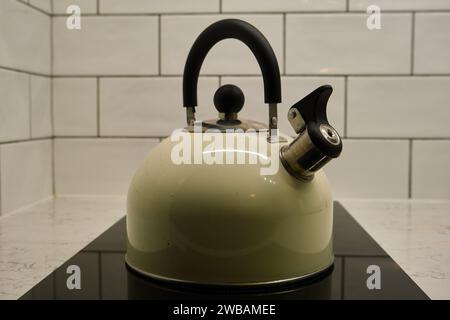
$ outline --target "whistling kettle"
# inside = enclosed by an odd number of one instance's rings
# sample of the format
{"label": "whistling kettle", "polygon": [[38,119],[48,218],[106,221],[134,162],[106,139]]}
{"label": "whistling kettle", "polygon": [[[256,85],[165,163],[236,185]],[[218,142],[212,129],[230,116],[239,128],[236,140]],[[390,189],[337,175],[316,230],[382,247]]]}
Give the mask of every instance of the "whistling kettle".
{"label": "whistling kettle", "polygon": [[[159,279],[187,283],[221,285],[247,285],[272,284],[308,278],[327,270],[333,265],[332,236],[333,207],[330,187],[322,168],[330,159],[338,157],[342,149],[342,142],[337,132],[329,125],[326,115],[326,105],[333,88],[327,85],[320,87],[294,105],[288,112],[288,118],[298,136],[293,139],[277,131],[277,103],[281,102],[281,83],[278,63],[269,42],[255,27],[241,20],[229,19],[214,23],[201,33],[191,48],[185,66],[183,78],[183,98],[187,116],[187,127],[176,131],[154,148],[134,176],[129,189],[127,204],[127,235],[128,239],[126,261],[130,268],[142,274]],[[265,101],[268,105],[269,125],[238,119],[238,113],[244,105],[244,94],[234,85],[222,85],[214,95],[214,103],[219,113],[219,120],[196,121],[197,85],[200,68],[209,50],[218,42],[229,37],[245,42],[254,54],[262,71]]]}

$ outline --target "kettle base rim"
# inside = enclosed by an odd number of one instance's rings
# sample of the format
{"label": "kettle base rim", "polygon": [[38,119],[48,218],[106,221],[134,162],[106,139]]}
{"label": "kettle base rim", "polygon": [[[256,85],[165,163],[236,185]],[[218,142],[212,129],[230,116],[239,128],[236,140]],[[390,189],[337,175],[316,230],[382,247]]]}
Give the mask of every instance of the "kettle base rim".
{"label": "kettle base rim", "polygon": [[125,255],[125,261],[126,267],[130,269],[134,272],[148,279],[154,280],[177,285],[186,285],[200,287],[235,288],[240,288],[271,287],[275,287],[297,283],[300,284],[308,283],[326,276],[334,269],[334,258],[330,264],[325,267],[313,272],[294,277],[275,280],[268,281],[254,282],[205,282],[181,279],[157,275],[143,270],[132,265],[128,260],[127,255]]}

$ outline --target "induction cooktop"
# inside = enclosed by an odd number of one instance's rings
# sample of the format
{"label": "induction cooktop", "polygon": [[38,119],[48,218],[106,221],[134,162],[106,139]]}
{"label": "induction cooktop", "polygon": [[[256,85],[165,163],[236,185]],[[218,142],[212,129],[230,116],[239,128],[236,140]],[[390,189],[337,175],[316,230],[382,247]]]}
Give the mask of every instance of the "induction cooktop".
{"label": "induction cooktop", "polygon": [[[124,217],[22,296],[21,299],[43,300],[64,299],[106,299],[195,300],[269,299],[284,300],[317,299],[429,299],[426,295],[376,242],[368,234],[339,203],[334,202],[334,245],[335,261],[334,266],[328,272],[306,282],[293,283],[283,286],[243,289],[182,286],[145,278],[126,267],[125,263],[126,241],[126,222]],[[80,277],[74,282],[75,269]]]}

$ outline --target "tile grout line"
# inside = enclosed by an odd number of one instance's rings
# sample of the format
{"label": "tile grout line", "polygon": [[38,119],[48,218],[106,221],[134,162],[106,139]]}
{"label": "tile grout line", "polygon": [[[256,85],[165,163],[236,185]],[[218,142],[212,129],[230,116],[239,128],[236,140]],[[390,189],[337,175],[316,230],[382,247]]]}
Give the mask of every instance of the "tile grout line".
{"label": "tile grout line", "polygon": [[[54,108],[54,101],[53,97],[54,91],[54,76],[53,78],[54,68],[53,62],[54,60],[54,44],[53,37],[54,35],[53,18],[51,19],[50,28],[50,83],[51,95],[50,99],[51,111],[51,119],[52,133],[52,137],[54,136],[55,130]],[[52,11],[53,9],[53,0],[52,0],[51,4],[52,6]]]}
{"label": "tile grout line", "polygon": [[[162,136],[121,136],[117,135],[115,136],[113,135],[109,136],[102,135],[104,136],[98,136],[94,135],[96,136],[55,136],[54,139],[62,140],[79,139],[87,140],[94,139],[125,139],[123,140],[130,139],[157,139],[164,138],[168,137],[166,135]],[[0,143],[0,145],[3,144],[8,144],[20,142],[22,141],[14,141],[12,142],[4,143]],[[46,139],[48,140],[50,138],[37,138],[32,140],[42,140]],[[24,140],[24,142],[29,141],[31,140]]]}
{"label": "tile grout line", "polygon": [[49,77],[53,76],[51,74],[47,74],[30,71],[23,70],[11,67],[3,66],[0,65],[0,70],[4,70],[14,72],[21,73],[25,74],[38,76],[45,77]]}
{"label": "tile grout line", "polygon": [[409,139],[409,148],[408,166],[408,199],[411,199],[412,197],[412,174],[413,156],[412,151],[413,153],[413,139]]}
{"label": "tile grout line", "polygon": [[98,77],[96,77],[96,107],[97,125],[97,137],[100,137],[100,78]]}
{"label": "tile grout line", "polygon": [[349,4],[349,1],[351,0],[346,0],[346,5],[345,12],[349,12],[349,6],[350,8]]}
{"label": "tile grout line", "polygon": [[[54,72],[54,40],[54,34],[53,17],[51,17],[50,20],[50,76],[52,79]],[[52,11],[53,9],[53,0],[52,1]]]}
{"label": "tile grout line", "polygon": [[96,14],[99,15],[100,15],[100,0],[96,0]]}
{"label": "tile grout line", "polygon": [[412,24],[411,29],[412,27],[411,34],[411,55],[410,57],[411,61],[410,70],[410,74],[412,75],[414,74],[414,70],[415,48],[415,12],[413,12],[412,15]]}
{"label": "tile grout line", "polygon": [[52,148],[51,152],[52,170],[52,194],[55,195],[56,195],[56,154],[56,145],[54,136],[51,140],[51,144]]}
{"label": "tile grout line", "polygon": [[219,0],[219,13],[222,14],[223,12],[223,0]]}
{"label": "tile grout line", "polygon": [[[320,73],[314,74],[310,73],[306,74],[294,74],[296,73],[283,74],[282,77],[302,77],[306,78],[310,77],[327,78],[359,77],[374,78],[425,78],[427,77],[446,78],[450,77],[450,73],[434,74],[410,74],[409,72],[405,74],[326,74]],[[30,74],[43,77],[62,78],[97,78],[95,77],[104,78],[177,78],[181,78],[183,74],[166,74],[162,73],[161,75],[157,74],[122,74],[100,75],[89,74],[82,75],[70,74],[49,76],[41,74],[29,73]],[[220,76],[229,77],[259,77],[262,75],[258,73],[250,74],[224,74],[216,73],[214,74],[201,74],[200,77],[216,77]],[[26,71],[16,70],[0,66],[0,70],[3,69],[5,70],[28,74]]]}
{"label": "tile grout line", "polygon": [[[157,139],[161,137],[160,135],[121,135],[103,135],[99,136],[95,135],[58,135],[53,138],[58,139],[94,139],[98,138],[105,139]],[[344,140],[349,141],[356,141],[360,140],[367,141],[407,141],[411,140],[420,141],[450,141],[450,137],[442,138],[431,137],[429,138],[422,138],[388,137],[345,137]],[[0,142],[0,145],[5,145],[9,144],[23,142],[32,141],[47,140],[52,138],[50,137],[42,137],[38,138],[17,140],[10,141]]]}
{"label": "tile grout line", "polygon": [[30,140],[33,136],[32,135],[32,131],[33,127],[32,126],[32,90],[31,75],[28,75],[28,103],[29,121],[29,138]]}
{"label": "tile grout line", "polygon": [[[41,137],[26,139],[19,139],[7,141],[4,141],[0,142],[0,146],[3,145],[7,145],[19,143],[30,142],[34,141],[51,140],[55,138],[56,137],[48,136],[44,136],[46,137]],[[82,136],[77,136],[77,138],[82,138]]]}
{"label": "tile grout line", "polygon": [[161,19],[161,15],[158,15],[158,76],[161,76],[162,70],[161,62],[162,60],[162,55],[161,57],[162,49],[162,40],[161,42],[162,36],[162,30],[161,25],[162,27]]}
{"label": "tile grout line", "polygon": [[[52,137],[54,137],[55,131],[54,107],[54,101],[53,97],[54,91],[54,79],[53,75],[54,71],[54,67],[53,63],[54,59],[54,44],[53,37],[54,35],[53,18],[51,19],[50,28],[50,86],[51,94],[50,99],[51,113],[51,117]],[[53,0],[52,0],[51,5],[53,11]]]}
{"label": "tile grout line", "polygon": [[[227,11],[226,14],[241,15],[251,15],[255,16],[262,15],[280,15],[284,13],[296,15],[310,15],[333,14],[338,15],[355,14],[366,15],[366,10],[352,10],[346,11],[344,8],[343,10],[303,11],[262,11],[258,12],[246,11],[237,11],[233,12]],[[147,16],[156,16],[160,15],[169,16],[191,16],[216,15],[225,14],[224,12],[212,11],[206,11],[204,12],[158,12],[136,13],[99,13],[101,14],[93,13],[82,13],[81,16],[98,16],[102,17],[125,16],[133,17],[140,16],[146,17]],[[438,10],[409,10],[403,9],[405,10],[383,10],[383,14],[411,14],[412,12],[433,14],[434,13],[450,13],[450,9]],[[58,13],[51,15],[55,17],[67,17],[68,15],[64,13]]]}
{"label": "tile grout line", "polygon": [[283,67],[282,74],[285,75],[286,75],[286,63],[287,65],[286,58],[287,45],[286,40],[286,13],[283,13]]}
{"label": "tile grout line", "polygon": [[52,167],[52,192],[54,196],[56,192],[56,188],[55,186],[56,182],[55,176],[56,178],[55,171],[55,129],[54,108],[54,104],[53,91],[54,93],[53,79],[50,79],[50,88],[51,94],[50,98],[51,114],[51,125],[52,129],[51,133],[52,151],[51,157]]}
{"label": "tile grout line", "polygon": [[344,130],[343,134],[344,138],[347,138],[348,124],[348,76],[345,76],[344,79],[344,127],[343,131]]}
{"label": "tile grout line", "polygon": [[[83,135],[73,136],[55,135],[54,137],[50,136],[27,139],[22,139],[7,141],[0,142],[0,146],[4,145],[8,145],[27,142],[48,140],[65,139],[126,139],[156,139],[165,138],[168,136],[152,136],[148,135],[130,136],[119,135],[97,136],[98,135],[82,136]],[[369,141],[435,141],[450,141],[450,137],[444,137],[446,138],[438,137],[423,138],[417,137],[412,138],[398,137],[347,137],[343,139],[349,141],[355,140],[354,141],[362,140]]]}
{"label": "tile grout line", "polygon": [[50,24],[50,86],[51,94],[50,98],[51,114],[51,128],[52,126],[51,135],[51,144],[52,150],[51,148],[52,176],[52,193],[55,197],[56,193],[56,154],[55,131],[55,124],[54,109],[55,111],[54,102],[54,76],[53,78],[54,70],[54,26],[53,22],[54,4],[54,0],[51,0],[51,12],[52,14]]}
{"label": "tile grout line", "polygon": [[421,141],[449,141],[450,137],[372,137],[362,137],[358,136],[354,137],[353,136],[351,137],[346,137],[346,140],[377,140],[382,141],[386,140],[407,141],[411,139]]}
{"label": "tile grout line", "polygon": [[17,2],[37,11],[50,17],[51,17],[51,13],[49,13],[42,9],[31,4],[27,2],[19,1],[18,0],[15,2]]}

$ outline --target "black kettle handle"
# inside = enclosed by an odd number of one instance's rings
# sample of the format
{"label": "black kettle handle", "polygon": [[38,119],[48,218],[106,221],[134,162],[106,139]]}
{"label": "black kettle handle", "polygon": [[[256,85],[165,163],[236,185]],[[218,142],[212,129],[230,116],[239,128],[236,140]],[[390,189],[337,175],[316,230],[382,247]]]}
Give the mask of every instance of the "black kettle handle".
{"label": "black kettle handle", "polygon": [[279,67],[276,57],[272,48],[267,40],[260,31],[250,24],[244,21],[236,19],[226,19],[214,23],[204,30],[198,37],[194,43],[188,55],[184,70],[183,79],[183,103],[184,107],[193,107],[197,106],[197,86],[200,69],[205,58],[210,49],[217,43],[222,40],[231,38],[239,40],[246,44],[254,54],[262,71],[264,86],[265,103],[277,103],[281,102],[281,83]]}

